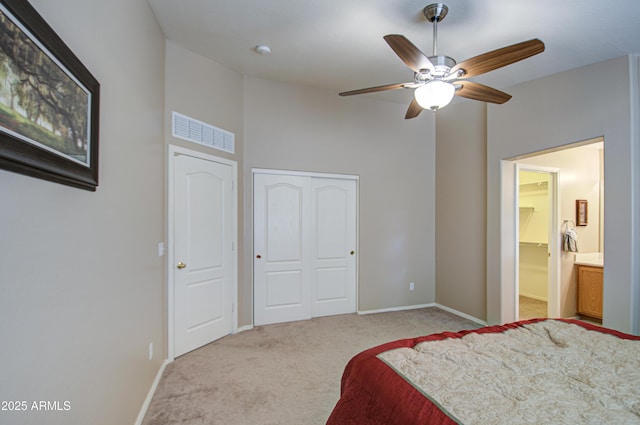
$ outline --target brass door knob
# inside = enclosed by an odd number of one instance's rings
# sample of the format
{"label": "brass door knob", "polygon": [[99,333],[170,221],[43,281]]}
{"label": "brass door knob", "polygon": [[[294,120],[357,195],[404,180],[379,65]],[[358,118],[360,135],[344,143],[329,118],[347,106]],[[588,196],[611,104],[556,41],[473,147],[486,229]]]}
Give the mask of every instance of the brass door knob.
{"label": "brass door knob", "polygon": [[177,267],[178,269],[182,269],[186,268],[186,264],[182,262],[178,262]]}

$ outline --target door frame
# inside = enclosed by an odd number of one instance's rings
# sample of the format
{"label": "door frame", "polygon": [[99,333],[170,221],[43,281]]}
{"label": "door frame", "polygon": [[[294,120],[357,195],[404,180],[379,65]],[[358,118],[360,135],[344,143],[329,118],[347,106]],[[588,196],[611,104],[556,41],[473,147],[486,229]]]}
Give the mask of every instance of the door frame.
{"label": "door frame", "polygon": [[238,325],[237,315],[238,295],[238,215],[237,161],[235,161],[174,145],[168,145],[167,177],[167,247],[166,251],[167,257],[166,263],[167,283],[166,304],[167,318],[167,361],[174,361],[174,339],[175,335],[174,320],[174,291],[173,266],[175,262],[174,241],[174,213],[173,209],[175,189],[174,184],[174,176],[175,158],[180,155],[184,155],[203,160],[223,164],[232,168],[232,237],[233,242],[232,257],[232,333],[236,333]]}
{"label": "door frame", "polygon": [[252,236],[251,237],[251,281],[252,295],[251,299],[252,305],[251,309],[252,313],[252,325],[254,322],[255,296],[255,276],[254,261],[255,253],[254,240],[255,236],[254,231],[254,213],[255,205],[253,205],[253,194],[255,193],[254,180],[255,174],[264,174],[311,177],[335,179],[352,180],[356,181],[356,205],[355,209],[356,221],[356,246],[355,289],[356,312],[359,311],[359,226],[360,222],[359,217],[359,176],[357,175],[326,173],[285,170],[279,169],[251,168],[251,215],[250,219]]}
{"label": "door frame", "polygon": [[[518,171],[520,166],[519,161],[503,159],[500,163],[500,199],[500,207],[502,218],[500,225],[500,322],[504,323],[517,321],[516,309],[519,256],[518,251],[519,228],[518,215]],[[549,297],[555,296],[556,310],[559,314],[560,290],[560,242],[558,217],[560,217],[560,209],[557,173],[560,169],[531,165],[537,169],[556,174],[549,186],[555,195],[555,204],[551,209],[554,218],[551,222],[553,226],[553,237],[550,238],[548,248],[551,255],[549,262],[549,270],[553,269],[554,282],[555,287],[549,291]]]}
{"label": "door frame", "polygon": [[[560,283],[561,279],[559,224],[560,213],[559,209],[558,174],[561,169],[516,162],[514,179],[515,183],[515,211],[519,212],[520,199],[519,192],[519,176],[521,171],[545,173],[549,175],[548,196],[550,203],[548,223],[547,248],[549,255],[547,277],[547,317],[560,317],[561,293]],[[515,321],[519,318],[519,264],[520,259],[519,238],[519,213],[516,213],[515,228],[516,247],[514,274],[515,296],[514,301],[515,305],[514,311]]]}

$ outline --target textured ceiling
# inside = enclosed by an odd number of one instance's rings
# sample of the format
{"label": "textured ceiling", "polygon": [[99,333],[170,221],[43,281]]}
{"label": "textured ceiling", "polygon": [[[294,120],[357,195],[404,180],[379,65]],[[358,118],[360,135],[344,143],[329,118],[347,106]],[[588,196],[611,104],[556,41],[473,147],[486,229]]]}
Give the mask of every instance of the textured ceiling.
{"label": "textured ceiling", "polygon": [[[412,81],[414,75],[400,60],[381,37],[387,34],[403,34],[429,56],[432,52],[432,25],[423,17],[422,10],[431,1],[399,0],[148,0],[167,38],[188,49],[209,58],[242,74],[328,89],[338,92],[372,86]],[[547,45],[544,53],[473,79],[478,82],[502,89],[518,83],[632,53],[640,53],[640,0],[450,0],[445,2],[449,8],[449,14],[438,27],[438,53],[450,56],[459,62],[482,53],[532,38],[540,38]],[[362,96],[383,96],[388,100],[406,102],[408,89],[379,94],[367,94]],[[267,57],[256,54],[255,47],[260,44],[269,45],[273,53]]]}

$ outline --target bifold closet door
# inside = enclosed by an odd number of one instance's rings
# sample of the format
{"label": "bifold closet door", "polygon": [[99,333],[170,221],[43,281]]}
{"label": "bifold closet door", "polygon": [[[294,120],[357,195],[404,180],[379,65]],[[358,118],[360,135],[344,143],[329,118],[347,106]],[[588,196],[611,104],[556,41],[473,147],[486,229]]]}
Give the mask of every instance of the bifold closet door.
{"label": "bifold closet door", "polygon": [[313,237],[312,259],[311,312],[312,317],[351,313],[356,311],[356,180],[312,178],[312,210],[311,214]]}
{"label": "bifold closet door", "polygon": [[255,173],[254,178],[254,321],[256,325],[308,319],[312,317],[356,312],[356,182],[352,180]]}

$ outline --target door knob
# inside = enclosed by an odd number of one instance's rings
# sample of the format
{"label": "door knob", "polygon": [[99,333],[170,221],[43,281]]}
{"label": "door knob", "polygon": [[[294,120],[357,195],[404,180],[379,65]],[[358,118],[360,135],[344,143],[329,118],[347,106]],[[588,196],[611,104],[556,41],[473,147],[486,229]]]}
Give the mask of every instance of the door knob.
{"label": "door knob", "polygon": [[256,257],[257,259],[261,259],[261,255],[259,254],[257,254]]}
{"label": "door knob", "polygon": [[350,255],[354,255],[355,253],[355,252],[353,249],[351,252],[350,250]]}
{"label": "door knob", "polygon": [[186,266],[186,264],[180,261],[179,263],[178,261],[177,268],[180,269],[184,269]]}

